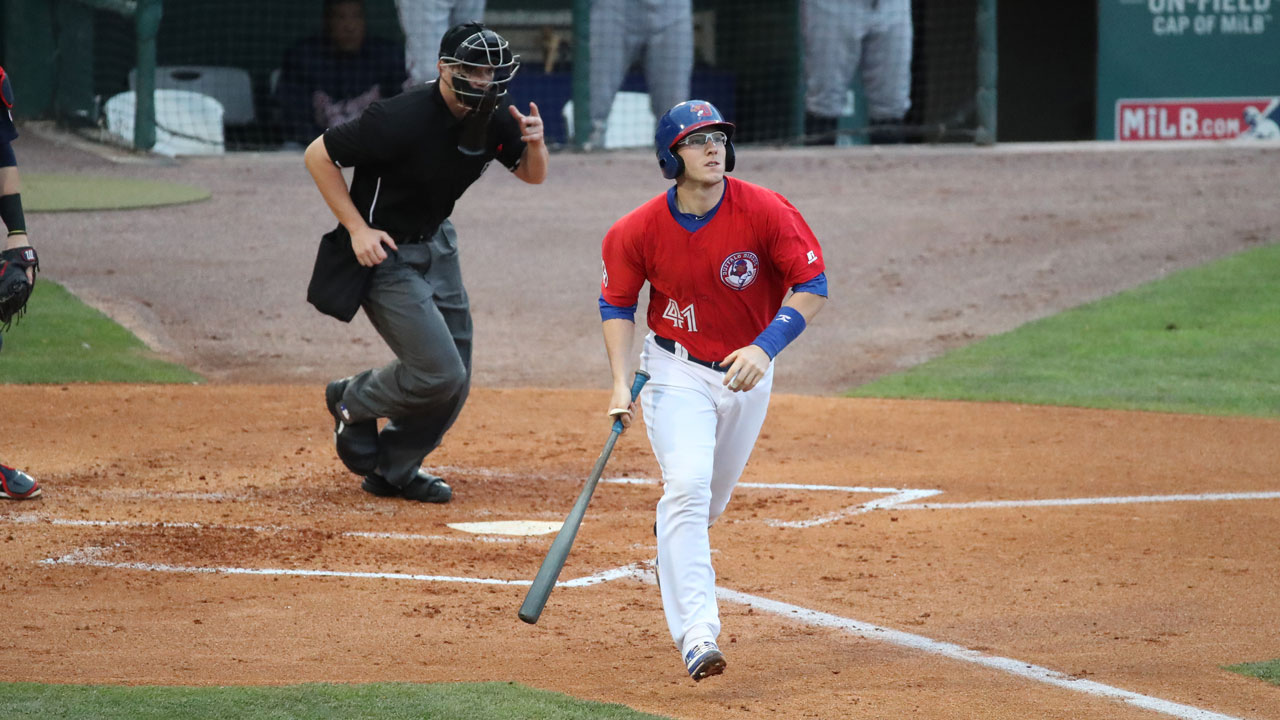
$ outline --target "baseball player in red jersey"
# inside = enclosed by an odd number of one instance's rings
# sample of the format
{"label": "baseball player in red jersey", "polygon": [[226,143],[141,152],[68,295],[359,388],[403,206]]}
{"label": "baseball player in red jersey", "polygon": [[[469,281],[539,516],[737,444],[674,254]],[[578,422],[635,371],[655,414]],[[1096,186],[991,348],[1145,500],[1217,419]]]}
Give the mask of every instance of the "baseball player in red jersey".
{"label": "baseball player in red jersey", "polygon": [[656,512],[657,572],[668,627],[694,681],[723,672],[727,661],[715,642],[720,630],[708,530],[725,509],[763,424],[771,391],[774,356],[799,334],[825,303],[827,291],[821,247],[799,212],[781,194],[724,175],[734,167],[733,127],[708,101],[692,100],[676,105],[659,119],[655,139],[659,166],[676,185],[615,222],[603,241],[604,274],[599,302],[613,382],[610,414],[631,425],[629,368],[638,295],[646,280],[650,286],[646,336],[639,364],[652,376],[640,397],[649,438],[663,474],[664,492]]}

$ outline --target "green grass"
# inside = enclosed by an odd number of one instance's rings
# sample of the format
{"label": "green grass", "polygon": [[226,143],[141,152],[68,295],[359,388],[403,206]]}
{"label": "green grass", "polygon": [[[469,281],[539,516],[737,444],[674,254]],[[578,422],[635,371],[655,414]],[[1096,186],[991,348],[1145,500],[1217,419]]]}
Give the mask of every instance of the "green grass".
{"label": "green grass", "polygon": [[1229,671],[1248,676],[1258,678],[1274,685],[1280,685],[1280,659],[1275,659],[1268,661],[1245,663],[1224,667]]}
{"label": "green grass", "polygon": [[3,335],[3,345],[0,349],[0,383],[136,382],[175,383],[198,382],[202,377],[181,366],[159,359],[135,336],[98,311],[87,306],[56,283],[38,278],[25,315]]}
{"label": "green grass", "polygon": [[1123,293],[1052,316],[961,349],[907,371],[855,388],[848,395],[862,397],[930,398],[1212,414],[1280,417],[1280,252],[1280,245],[1270,245],[1176,274]]}
{"label": "green grass", "polygon": [[105,177],[82,175],[22,173],[23,201],[26,212],[117,210],[191,203],[208,199],[211,195],[206,189],[175,183],[117,177]]}
{"label": "green grass", "polygon": [[80,718],[99,720],[241,720],[419,720],[428,719],[469,720],[634,720],[662,718],[617,705],[581,701],[558,693],[536,690],[512,683],[432,684],[408,684],[396,683],[355,685],[311,684],[276,687],[141,687],[16,684],[0,684],[0,716],[9,720],[58,720]]}

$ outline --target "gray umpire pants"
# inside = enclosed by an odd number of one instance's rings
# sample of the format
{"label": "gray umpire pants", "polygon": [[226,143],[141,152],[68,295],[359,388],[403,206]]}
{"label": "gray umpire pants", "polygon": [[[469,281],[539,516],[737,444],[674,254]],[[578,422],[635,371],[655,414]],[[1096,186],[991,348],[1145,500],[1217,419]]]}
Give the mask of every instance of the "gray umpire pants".
{"label": "gray umpire pants", "polygon": [[388,258],[375,267],[363,308],[372,324],[397,357],[385,366],[355,374],[343,397],[354,423],[376,417],[390,420],[380,432],[377,473],[399,488],[412,481],[426,456],[437,447],[457,417],[469,393],[473,329],[467,293],[463,287],[457,251],[457,235],[451,223],[447,219],[427,242],[399,245],[398,251],[388,251]]}
{"label": "gray umpire pants", "polygon": [[655,119],[675,105],[689,99],[690,78],[693,65],[693,28],[691,0],[592,0],[590,12],[590,69],[591,117],[593,129],[600,130],[601,137],[615,96],[628,70],[640,52],[644,52],[645,78]]}

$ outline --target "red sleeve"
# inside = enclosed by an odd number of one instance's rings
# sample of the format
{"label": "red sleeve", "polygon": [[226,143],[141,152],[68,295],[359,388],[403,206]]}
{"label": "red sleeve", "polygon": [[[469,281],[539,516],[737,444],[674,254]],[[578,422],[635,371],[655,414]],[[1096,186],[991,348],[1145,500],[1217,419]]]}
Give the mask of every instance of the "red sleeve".
{"label": "red sleeve", "polygon": [[798,210],[781,195],[774,193],[778,201],[774,215],[774,227],[772,248],[773,262],[785,278],[785,283],[788,288],[810,280],[825,272],[825,265],[818,240]]}
{"label": "red sleeve", "polygon": [[618,307],[627,307],[637,305],[638,295],[646,280],[643,258],[637,244],[638,233],[630,232],[625,222],[620,222],[613,226],[605,236],[602,246],[603,276],[601,283],[601,297],[605,302]]}

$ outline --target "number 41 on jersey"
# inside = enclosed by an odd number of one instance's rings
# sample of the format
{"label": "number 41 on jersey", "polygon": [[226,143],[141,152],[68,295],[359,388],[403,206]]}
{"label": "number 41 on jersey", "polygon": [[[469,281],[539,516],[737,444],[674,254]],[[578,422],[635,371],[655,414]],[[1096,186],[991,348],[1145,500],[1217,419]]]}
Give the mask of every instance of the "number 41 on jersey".
{"label": "number 41 on jersey", "polygon": [[672,321],[675,328],[685,328],[689,332],[697,332],[697,326],[694,306],[692,303],[684,308],[680,308],[674,299],[669,299],[667,307],[663,314],[663,317]]}

